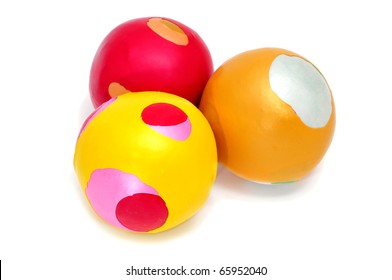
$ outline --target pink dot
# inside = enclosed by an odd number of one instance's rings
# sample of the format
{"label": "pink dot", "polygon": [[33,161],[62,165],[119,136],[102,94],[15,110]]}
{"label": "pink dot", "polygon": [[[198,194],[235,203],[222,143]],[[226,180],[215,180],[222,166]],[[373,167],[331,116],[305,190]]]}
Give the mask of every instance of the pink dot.
{"label": "pink dot", "polygon": [[127,229],[118,220],[115,213],[118,203],[126,197],[141,193],[149,194],[159,196],[158,192],[152,187],[141,181],[137,176],[112,168],[107,168],[103,169],[97,169],[92,173],[86,190],[86,194],[93,208],[98,215],[109,223],[120,228]]}
{"label": "pink dot", "polygon": [[129,229],[133,231],[140,232],[147,232],[156,229],[160,227],[166,222],[168,215],[168,210],[166,206],[165,202],[160,196],[151,194],[143,193],[138,193],[131,196],[124,197],[117,205],[116,210],[116,216],[119,222],[124,226]]}

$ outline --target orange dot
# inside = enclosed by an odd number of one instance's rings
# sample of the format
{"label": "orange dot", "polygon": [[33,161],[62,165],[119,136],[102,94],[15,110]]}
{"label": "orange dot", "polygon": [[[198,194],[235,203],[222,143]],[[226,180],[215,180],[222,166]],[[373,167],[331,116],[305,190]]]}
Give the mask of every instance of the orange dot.
{"label": "orange dot", "polygon": [[148,20],[147,24],[150,29],[163,38],[169,41],[178,45],[186,46],[188,43],[188,38],[184,31],[177,25],[176,24],[165,19],[159,18],[152,18]]}
{"label": "orange dot", "polygon": [[111,82],[108,88],[108,92],[111,97],[117,97],[125,93],[127,93],[131,91],[127,89],[119,83],[115,82]]}

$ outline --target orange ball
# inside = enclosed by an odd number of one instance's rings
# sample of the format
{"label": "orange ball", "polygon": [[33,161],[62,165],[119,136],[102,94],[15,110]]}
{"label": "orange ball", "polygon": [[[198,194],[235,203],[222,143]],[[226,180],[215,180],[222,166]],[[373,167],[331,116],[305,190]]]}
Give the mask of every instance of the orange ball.
{"label": "orange ball", "polygon": [[263,48],[242,53],[230,59],[221,65],[212,76],[207,84],[202,97],[200,108],[212,126],[217,142],[219,160],[230,170],[239,176],[251,181],[269,183],[279,183],[299,180],[308,174],[322,159],[332,141],[335,125],[335,108],[332,93],[324,77],[315,66],[302,56],[287,50],[275,48]]}

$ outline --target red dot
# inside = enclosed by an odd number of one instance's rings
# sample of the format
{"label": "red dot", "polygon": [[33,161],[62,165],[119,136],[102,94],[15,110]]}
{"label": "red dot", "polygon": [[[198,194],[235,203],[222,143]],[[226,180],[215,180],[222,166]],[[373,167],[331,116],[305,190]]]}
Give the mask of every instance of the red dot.
{"label": "red dot", "polygon": [[124,226],[129,229],[133,231],[142,232],[147,232],[156,229],[160,227],[165,223],[168,216],[168,210],[166,206],[165,202],[160,196],[152,194],[144,193],[138,193],[131,196],[124,197],[117,205],[116,210],[116,216],[119,222]]}
{"label": "red dot", "polygon": [[143,110],[142,114],[142,118],[144,122],[148,125],[171,126],[175,125],[180,124],[186,121],[188,117],[182,110],[175,106],[171,104],[165,103],[156,103],[148,106]]}

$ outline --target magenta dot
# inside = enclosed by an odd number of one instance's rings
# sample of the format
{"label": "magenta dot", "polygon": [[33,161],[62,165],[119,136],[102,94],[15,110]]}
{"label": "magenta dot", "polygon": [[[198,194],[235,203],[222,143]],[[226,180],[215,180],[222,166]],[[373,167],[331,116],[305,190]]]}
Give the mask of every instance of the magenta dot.
{"label": "magenta dot", "polygon": [[133,231],[140,232],[147,232],[156,229],[160,227],[166,222],[168,215],[168,210],[166,206],[165,202],[160,196],[152,194],[144,193],[138,193],[131,196],[124,197],[117,205],[116,210],[116,216],[119,222],[125,227]]}
{"label": "magenta dot", "polygon": [[158,126],[171,126],[180,124],[186,121],[188,117],[182,110],[175,106],[171,104],[165,103],[156,103],[148,106],[143,110],[142,114],[142,118],[144,122],[148,125]]}

